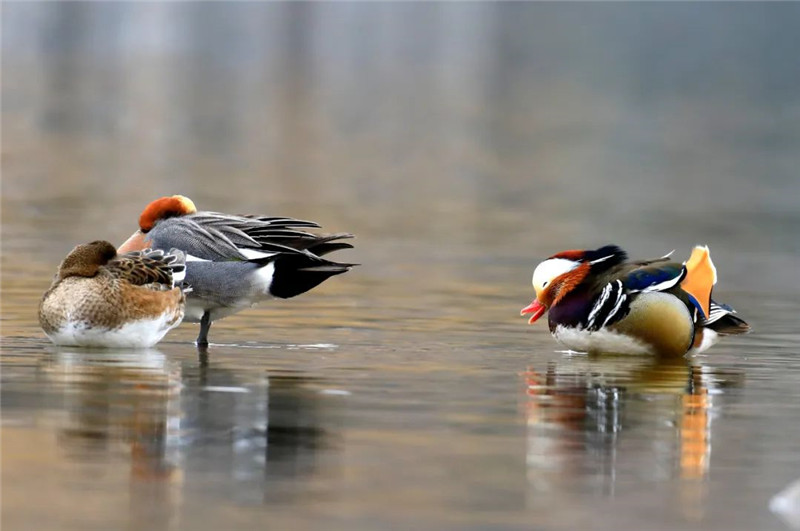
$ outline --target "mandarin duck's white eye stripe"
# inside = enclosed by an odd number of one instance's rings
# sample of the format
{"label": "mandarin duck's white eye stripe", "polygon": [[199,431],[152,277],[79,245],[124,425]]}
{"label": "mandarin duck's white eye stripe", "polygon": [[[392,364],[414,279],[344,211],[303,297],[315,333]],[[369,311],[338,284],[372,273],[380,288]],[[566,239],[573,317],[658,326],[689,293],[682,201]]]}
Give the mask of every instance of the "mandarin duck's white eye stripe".
{"label": "mandarin duck's white eye stripe", "polygon": [[580,266],[579,262],[574,261],[562,258],[551,258],[540,263],[534,271],[532,278],[532,284],[537,291],[544,288],[548,284],[555,278]]}

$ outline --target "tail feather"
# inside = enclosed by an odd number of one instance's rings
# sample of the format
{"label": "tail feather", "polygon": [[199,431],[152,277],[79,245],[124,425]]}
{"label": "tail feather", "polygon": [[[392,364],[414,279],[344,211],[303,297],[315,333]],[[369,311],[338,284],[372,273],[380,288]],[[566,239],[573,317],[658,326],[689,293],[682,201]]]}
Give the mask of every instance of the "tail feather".
{"label": "tail feather", "polygon": [[340,240],[353,238],[353,234],[341,233],[319,236],[308,233],[297,232],[290,234],[284,230],[279,233],[275,231],[260,233],[254,231],[248,234],[260,245],[259,250],[270,252],[288,252],[309,251],[318,256],[342,249],[352,248],[353,246]]}
{"label": "tail feather", "polygon": [[317,244],[309,248],[309,250],[318,256],[323,256],[330,253],[338,250],[349,249],[353,248],[352,244],[344,242],[322,242],[324,243]]}
{"label": "tail feather", "polygon": [[710,329],[722,334],[738,334],[750,332],[751,327],[747,322],[740,318],[734,315],[735,311],[733,308],[727,305],[718,303],[712,300],[710,304],[710,312],[707,318],[702,321],[702,326]]}
{"label": "tail feather", "polygon": [[317,286],[332,276],[338,275],[349,271],[355,264],[332,262],[309,252],[279,255],[274,262],[275,268],[269,291],[274,296],[280,298],[290,298],[302,294]]}

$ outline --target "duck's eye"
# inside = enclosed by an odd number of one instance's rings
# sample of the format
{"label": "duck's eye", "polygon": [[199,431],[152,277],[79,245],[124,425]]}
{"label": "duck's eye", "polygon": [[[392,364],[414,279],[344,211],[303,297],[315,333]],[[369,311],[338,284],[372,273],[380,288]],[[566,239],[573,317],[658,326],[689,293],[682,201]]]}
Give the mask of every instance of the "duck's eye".
{"label": "duck's eye", "polygon": [[549,281],[545,281],[542,285],[542,288],[546,287],[548,285]]}

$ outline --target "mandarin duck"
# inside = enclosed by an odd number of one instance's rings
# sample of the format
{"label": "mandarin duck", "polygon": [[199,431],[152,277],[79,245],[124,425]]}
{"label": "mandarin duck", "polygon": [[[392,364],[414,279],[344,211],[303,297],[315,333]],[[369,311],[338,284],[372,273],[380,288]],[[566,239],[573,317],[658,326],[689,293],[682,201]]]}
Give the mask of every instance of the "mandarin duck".
{"label": "mandarin duck", "polygon": [[171,329],[180,323],[184,315],[186,286],[182,282],[185,273],[184,252],[173,249],[168,252],[150,249],[119,255],[113,245],[106,241],[95,241],[74,248],[62,262],[50,288],[43,295],[38,312],[40,325],[50,340],[57,345],[72,346],[140,348],[152,347]]}
{"label": "mandarin duck", "polygon": [[321,257],[336,250],[352,248],[351,244],[340,240],[354,237],[347,233],[319,235],[299,229],[320,228],[317,223],[285,217],[247,216],[197,210],[190,198],[179,195],[155,199],[143,211],[139,219],[139,229],[120,248],[121,252],[150,247],[157,249],[178,248],[187,253],[186,282],[193,288],[187,297],[185,321],[200,324],[197,346],[207,346],[211,323],[271,298],[290,298],[306,292],[333,276],[348,272],[355,264],[333,262]]}
{"label": "mandarin duck", "polygon": [[719,334],[737,334],[749,331],[750,326],[736,315],[732,307],[711,300],[712,288],[717,280],[717,274],[707,246],[696,246],[688,261],[682,264],[669,260],[671,253],[661,258],[641,261],[628,261],[626,252],[617,246],[611,245],[592,250],[570,250],[553,255],[535,268],[532,279],[536,297],[531,304],[521,310],[521,315],[531,314],[529,324],[533,323],[549,310],[549,328],[554,338],[570,350],[627,354],[655,354],[665,356],[681,356],[692,350],[698,353],[715,343]]}

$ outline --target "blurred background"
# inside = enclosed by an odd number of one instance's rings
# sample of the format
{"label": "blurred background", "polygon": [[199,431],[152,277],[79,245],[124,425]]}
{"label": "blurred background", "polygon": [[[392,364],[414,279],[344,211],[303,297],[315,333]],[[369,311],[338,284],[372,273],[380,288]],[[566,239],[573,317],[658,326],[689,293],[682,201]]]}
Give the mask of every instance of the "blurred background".
{"label": "blurred background", "polygon": [[[466,3],[4,2],[2,6],[2,188],[3,522],[13,528],[63,526],[106,529],[109,523],[171,529],[253,524],[264,518],[303,528],[406,528],[410,517],[422,528],[616,528],[783,529],[767,508],[768,498],[800,473],[798,408],[797,388],[798,256],[800,252],[800,3]],[[60,260],[77,244],[101,238],[120,244],[135,230],[141,209],[156,196],[189,195],[202,210],[291,216],[318,221],[326,231],[356,233],[355,248],[337,257],[363,265],[298,299],[267,304],[214,324],[209,360],[199,360],[191,344],[197,331],[188,323],[173,331],[151,356],[128,359],[122,369],[112,357],[54,351],[39,330],[35,309]],[[634,257],[657,257],[673,249],[682,261],[696,242],[709,244],[721,275],[716,297],[735,306],[756,330],[697,361],[653,368],[640,360],[602,365],[565,360],[543,325],[528,328],[517,311],[531,300],[530,273],[537,262],[563,249],[595,247],[618,243]],[[37,511],[44,476],[50,478],[51,515]],[[86,491],[98,502],[84,513],[75,510]]]}

